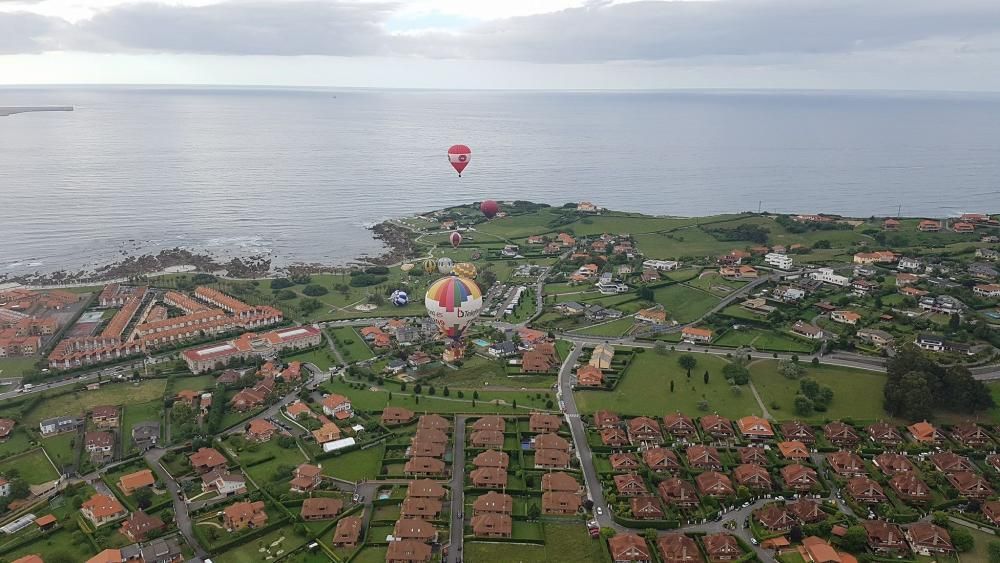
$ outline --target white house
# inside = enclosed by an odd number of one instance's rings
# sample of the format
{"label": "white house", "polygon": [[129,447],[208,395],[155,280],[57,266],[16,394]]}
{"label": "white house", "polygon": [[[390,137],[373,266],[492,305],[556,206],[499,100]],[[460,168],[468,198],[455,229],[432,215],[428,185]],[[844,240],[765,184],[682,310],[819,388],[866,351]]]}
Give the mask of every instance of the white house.
{"label": "white house", "polygon": [[234,494],[245,492],[246,488],[246,484],[244,476],[237,472],[232,473],[216,469],[203,475],[202,478],[202,485],[203,491],[215,490],[220,496],[227,496]]}
{"label": "white house", "polygon": [[897,268],[901,270],[916,272],[923,269],[923,263],[919,260],[915,258],[903,257],[898,261]]}
{"label": "white house", "polygon": [[324,443],[323,448],[324,452],[328,452],[338,450],[352,446],[356,444],[356,440],[352,437],[347,437],[349,438],[345,438]]}
{"label": "white house", "polygon": [[648,259],[650,260],[644,260],[642,264],[645,269],[652,269],[660,271],[671,271],[677,269],[679,265],[678,261]]}
{"label": "white house", "polygon": [[618,282],[601,282],[595,285],[602,295],[614,295],[628,292],[630,288],[626,284]]}
{"label": "white house", "polygon": [[0,497],[8,497],[11,492],[11,486],[10,482],[0,476]]}
{"label": "white house", "polygon": [[349,418],[353,415],[352,406],[349,398],[338,394],[332,394],[325,397],[322,402],[322,406],[324,414],[338,418]]}
{"label": "white house", "polygon": [[850,283],[850,279],[845,276],[834,273],[836,272],[831,268],[820,268],[818,271],[811,274],[812,278],[818,281],[842,287],[846,287]]}
{"label": "white house", "polygon": [[765,263],[782,270],[788,270],[792,268],[793,260],[791,257],[784,254],[771,252],[765,255],[764,259]]}
{"label": "white house", "polygon": [[993,297],[1000,297],[1000,285],[996,284],[988,284],[984,285],[978,285],[973,288],[973,293],[979,296],[988,298]]}

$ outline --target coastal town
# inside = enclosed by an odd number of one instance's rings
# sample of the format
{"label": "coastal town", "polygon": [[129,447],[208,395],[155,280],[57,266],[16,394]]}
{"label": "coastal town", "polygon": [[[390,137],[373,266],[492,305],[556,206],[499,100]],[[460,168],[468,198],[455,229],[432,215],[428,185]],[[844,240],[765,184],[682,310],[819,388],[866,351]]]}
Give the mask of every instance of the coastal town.
{"label": "coastal town", "polygon": [[[216,271],[132,272],[122,279],[54,285],[0,284],[0,562],[327,562],[449,563],[552,562],[674,563],[772,561],[810,563],[998,561],[1000,549],[1000,217],[984,211],[944,217],[845,217],[827,214],[740,213],[697,218],[659,217],[609,210],[589,201],[550,206],[512,200],[485,217],[478,202],[388,221],[379,226],[400,261],[339,268],[306,267],[253,278]],[[424,296],[443,273],[453,272],[482,290],[482,310],[459,338],[447,338],[425,309]]]}

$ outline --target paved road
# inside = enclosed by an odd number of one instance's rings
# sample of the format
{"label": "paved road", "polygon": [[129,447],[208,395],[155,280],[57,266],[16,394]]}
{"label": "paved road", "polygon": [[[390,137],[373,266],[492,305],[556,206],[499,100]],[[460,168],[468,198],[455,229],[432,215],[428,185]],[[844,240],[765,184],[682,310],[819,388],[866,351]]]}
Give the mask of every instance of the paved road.
{"label": "paved road", "polygon": [[189,508],[183,497],[183,492],[180,486],[161,464],[160,460],[168,450],[160,448],[155,448],[145,452],[144,457],[147,463],[166,486],[173,499],[175,521],[181,533],[189,545],[194,549],[197,556],[201,558],[206,558],[210,555],[201,547],[193,533],[193,526],[188,512]]}
{"label": "paved road", "polygon": [[[583,473],[588,496],[594,503],[595,511],[595,517],[601,527],[610,527],[619,530],[625,529],[613,521],[603,496],[603,490],[593,463],[593,455],[588,443],[586,429],[576,406],[572,390],[572,375],[573,367],[582,352],[582,348],[577,344],[569,354],[561,367],[558,378],[559,399],[565,406],[563,411],[570,428],[576,452]],[[596,514],[597,509],[600,509],[600,515]]]}
{"label": "paved road", "polygon": [[451,492],[451,516],[449,550],[445,563],[458,563],[462,558],[464,534],[464,496],[465,440],[466,417],[457,415],[455,419],[454,446],[454,451],[452,463]]}

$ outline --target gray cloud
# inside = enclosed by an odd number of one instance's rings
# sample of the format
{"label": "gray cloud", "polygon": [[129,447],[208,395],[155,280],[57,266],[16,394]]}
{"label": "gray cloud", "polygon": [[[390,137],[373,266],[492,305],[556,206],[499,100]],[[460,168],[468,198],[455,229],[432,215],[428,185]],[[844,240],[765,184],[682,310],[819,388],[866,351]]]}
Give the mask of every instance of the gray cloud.
{"label": "gray cloud", "polygon": [[[993,0],[727,0],[708,2],[674,2],[646,1],[615,5],[599,0],[582,7],[545,14],[492,21],[453,33],[435,32],[389,34],[382,26],[395,8],[391,3],[376,4],[342,0],[236,0],[202,7],[147,3],[121,5],[61,31],[60,43],[76,50],[135,52],[139,51],[239,55],[322,55],[345,56],[385,55],[559,63],[596,63],[614,61],[640,61],[703,64],[714,60],[747,64],[775,64],[785,60],[799,64],[813,57],[864,52],[928,51],[957,54],[994,52],[1000,32],[1000,2]],[[13,30],[0,36],[0,48],[37,50],[43,42],[36,39],[51,22],[25,20],[21,27],[0,20],[0,32]]]}
{"label": "gray cloud", "polygon": [[101,13],[79,26],[84,48],[100,45],[99,50],[112,49],[115,44],[121,49],[212,54],[253,55],[304,55],[315,54],[349,56],[373,54],[384,48],[386,39],[379,24],[389,15],[392,5],[335,1],[280,2],[276,1],[241,1],[197,7],[147,3],[123,5]]}
{"label": "gray cloud", "polygon": [[58,29],[62,27],[63,21],[25,12],[0,12],[0,54],[31,53],[41,52],[52,46],[49,37]]}

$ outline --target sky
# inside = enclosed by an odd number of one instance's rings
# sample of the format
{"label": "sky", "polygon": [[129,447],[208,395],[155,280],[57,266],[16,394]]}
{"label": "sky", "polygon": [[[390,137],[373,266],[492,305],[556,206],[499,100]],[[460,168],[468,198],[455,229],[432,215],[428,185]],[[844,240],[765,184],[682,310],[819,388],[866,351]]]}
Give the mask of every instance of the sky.
{"label": "sky", "polygon": [[0,84],[191,84],[480,89],[680,89],[685,88],[1000,91],[1000,0],[167,0],[0,0]]}

